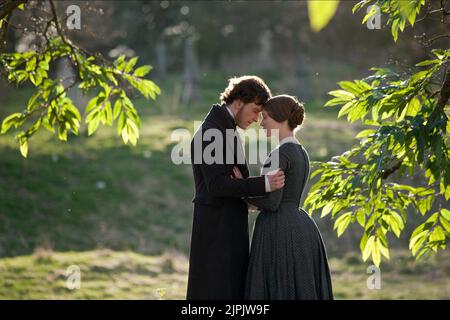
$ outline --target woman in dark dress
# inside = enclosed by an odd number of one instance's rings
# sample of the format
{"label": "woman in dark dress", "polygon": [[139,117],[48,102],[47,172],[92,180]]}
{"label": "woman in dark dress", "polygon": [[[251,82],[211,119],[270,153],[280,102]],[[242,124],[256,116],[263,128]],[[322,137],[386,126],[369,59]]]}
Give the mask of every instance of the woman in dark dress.
{"label": "woman in dark dress", "polygon": [[[267,131],[267,136],[279,134],[280,145],[272,151],[261,170],[263,174],[279,167],[285,174],[285,187],[260,198],[247,198],[248,202],[257,207],[260,212],[255,223],[252,239],[249,266],[247,274],[245,295],[245,299],[333,299],[332,286],[327,256],[321,235],[315,223],[305,210],[299,208],[301,199],[309,174],[309,158],[307,152],[294,136],[294,131],[304,120],[304,108],[294,97],[283,95],[271,98],[263,107],[261,126]],[[239,177],[239,171],[235,168],[235,176]]]}

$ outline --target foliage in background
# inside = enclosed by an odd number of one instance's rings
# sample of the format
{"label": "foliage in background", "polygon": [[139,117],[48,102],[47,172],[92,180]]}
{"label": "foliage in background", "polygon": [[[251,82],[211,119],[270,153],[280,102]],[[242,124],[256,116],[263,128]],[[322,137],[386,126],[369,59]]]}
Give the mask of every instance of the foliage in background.
{"label": "foliage in background", "polygon": [[[150,71],[151,67],[146,65],[135,68],[138,57],[133,57],[127,60],[123,54],[113,62],[108,61],[98,53],[93,54],[77,46],[65,37],[53,1],[49,0],[51,11],[51,17],[46,24],[42,34],[44,44],[39,49],[22,52],[0,53],[0,69],[10,82],[18,86],[29,82],[36,88],[35,92],[30,98],[26,107],[22,112],[9,115],[3,120],[0,133],[5,134],[13,127],[21,130],[15,136],[19,143],[21,154],[26,158],[28,151],[28,140],[42,127],[57,135],[60,140],[67,141],[68,132],[78,135],[82,118],[79,111],[80,106],[76,106],[67,94],[72,87],[77,86],[85,93],[96,92],[96,96],[91,99],[85,110],[85,121],[88,126],[88,135],[93,134],[100,124],[111,126],[117,119],[117,131],[125,143],[136,144],[139,137],[140,119],[137,111],[129,97],[128,85],[140,92],[146,98],[155,100],[160,91],[159,87],[152,81],[144,78]],[[56,61],[67,57],[76,71],[76,75],[69,79],[53,79],[49,77]],[[15,10],[25,10],[25,1],[7,1],[1,12],[0,26],[5,36],[10,17]]]}
{"label": "foliage in background", "polygon": [[[321,211],[321,217],[331,214],[339,237],[351,223],[357,223],[364,229],[360,244],[364,262],[370,257],[378,267],[382,256],[390,259],[388,239],[390,232],[399,238],[408,220],[408,207],[418,211],[427,219],[410,234],[409,248],[417,258],[445,248],[450,232],[450,210],[444,207],[450,198],[450,157],[449,142],[450,122],[448,118],[450,90],[450,50],[446,48],[428,49],[432,58],[418,63],[412,68],[412,73],[401,73],[385,68],[372,68],[373,74],[361,80],[339,82],[340,89],[329,92],[333,97],[324,106],[341,106],[339,117],[346,116],[349,122],[361,121],[369,127],[358,134],[359,145],[325,163],[317,162],[313,177],[319,174],[319,179],[312,187],[305,203],[313,211]],[[383,14],[387,15],[393,38],[397,41],[399,30],[403,31],[408,22],[413,27],[422,7],[426,5],[424,0],[401,1],[397,0],[383,1],[364,0],[354,6],[353,13],[370,4],[376,4]],[[440,9],[432,10],[432,3],[428,3],[427,11],[420,21],[435,13],[442,14],[441,23],[448,23],[444,18],[450,14],[441,0]],[[403,176],[422,186],[416,187],[398,182]],[[426,42],[429,48],[438,39],[450,37],[450,35],[439,35]],[[377,11],[370,10],[364,18],[363,23]]]}

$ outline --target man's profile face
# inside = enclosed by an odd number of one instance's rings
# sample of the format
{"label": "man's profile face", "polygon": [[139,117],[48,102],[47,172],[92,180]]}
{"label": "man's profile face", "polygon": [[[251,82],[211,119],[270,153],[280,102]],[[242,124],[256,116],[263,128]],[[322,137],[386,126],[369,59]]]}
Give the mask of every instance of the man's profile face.
{"label": "man's profile face", "polygon": [[253,103],[248,103],[244,104],[238,112],[235,117],[236,124],[242,129],[246,129],[247,128],[253,123],[258,121],[260,113],[262,110],[262,106],[256,104],[252,102]]}

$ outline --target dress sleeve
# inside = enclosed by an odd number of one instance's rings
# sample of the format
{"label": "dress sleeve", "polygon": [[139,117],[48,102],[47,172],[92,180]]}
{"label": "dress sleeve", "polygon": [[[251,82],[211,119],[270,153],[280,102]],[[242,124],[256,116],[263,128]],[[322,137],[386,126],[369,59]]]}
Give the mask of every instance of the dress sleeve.
{"label": "dress sleeve", "polygon": [[[262,197],[254,197],[245,199],[250,203],[255,206],[261,210],[276,211],[279,206],[282,199],[284,186],[283,188],[277,190],[269,193]],[[279,158],[279,166],[281,170],[285,173],[286,178],[288,174],[289,164],[289,160],[287,156],[280,151]]]}

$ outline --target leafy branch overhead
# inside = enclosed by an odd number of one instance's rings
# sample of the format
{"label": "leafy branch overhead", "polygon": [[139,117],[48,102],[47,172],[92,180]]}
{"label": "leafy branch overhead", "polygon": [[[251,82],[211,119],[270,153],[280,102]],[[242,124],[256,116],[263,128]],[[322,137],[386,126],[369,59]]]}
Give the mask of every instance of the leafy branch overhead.
{"label": "leafy branch overhead", "polygon": [[[140,119],[137,111],[129,97],[127,87],[132,87],[146,98],[155,100],[160,91],[159,87],[152,81],[144,78],[151,71],[151,67],[147,65],[136,67],[138,57],[127,59],[123,54],[112,62],[105,59],[99,54],[92,54],[74,44],[65,37],[61,28],[53,1],[49,1],[53,15],[43,32],[45,43],[37,50],[20,53],[0,53],[0,69],[10,82],[18,86],[30,82],[35,88],[35,92],[30,98],[26,107],[22,112],[9,115],[2,122],[1,133],[5,134],[13,127],[20,130],[14,137],[19,141],[21,154],[26,158],[28,151],[28,141],[37,131],[43,127],[57,136],[61,140],[66,141],[68,133],[78,134],[82,118],[78,108],[68,96],[68,91],[76,85],[86,93],[93,91],[97,94],[90,100],[85,110],[85,122],[88,126],[88,135],[93,134],[101,124],[111,126],[117,119],[117,131],[125,143],[136,144],[139,137]],[[53,79],[48,76],[56,60],[66,57],[74,67],[76,75],[69,79]],[[49,36],[50,26],[54,26],[56,33],[54,37]]]}
{"label": "leafy branch overhead", "polygon": [[[408,222],[408,213],[419,211],[426,221],[415,228],[409,238],[409,250],[418,258],[445,248],[450,232],[450,211],[448,207],[450,196],[450,156],[449,141],[450,123],[449,119],[450,107],[448,103],[450,96],[450,50],[446,48],[430,50],[430,59],[417,63],[410,73],[400,73],[387,68],[372,68],[373,73],[365,79],[339,82],[339,89],[329,92],[332,97],[324,107],[340,106],[339,117],[346,117],[349,122],[362,121],[367,127],[356,136],[360,143],[350,150],[324,163],[316,162],[312,177],[318,176],[318,180],[312,187],[305,203],[313,212],[320,210],[322,218],[331,214],[338,237],[342,235],[351,223],[358,223],[363,229],[360,245],[363,260],[371,259],[378,267],[382,256],[389,259],[389,233],[399,238]],[[412,27],[422,7],[426,5],[425,1],[362,1],[354,7],[354,12],[371,3],[377,4],[387,16],[394,40],[398,38],[398,30],[403,31],[408,21]],[[423,19],[432,12],[430,3]],[[373,14],[371,10],[363,20]],[[404,184],[407,179],[412,185]],[[426,45],[433,44],[429,40]]]}

